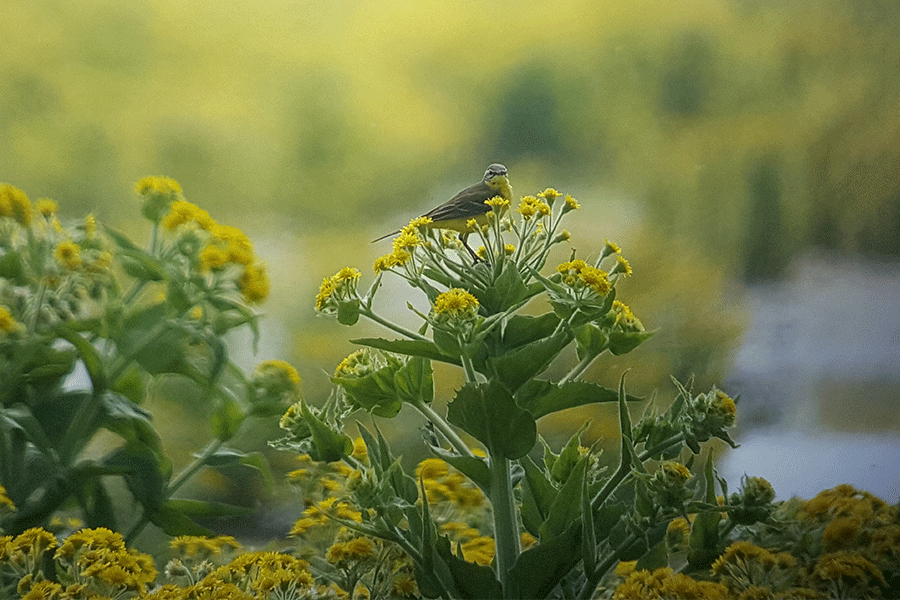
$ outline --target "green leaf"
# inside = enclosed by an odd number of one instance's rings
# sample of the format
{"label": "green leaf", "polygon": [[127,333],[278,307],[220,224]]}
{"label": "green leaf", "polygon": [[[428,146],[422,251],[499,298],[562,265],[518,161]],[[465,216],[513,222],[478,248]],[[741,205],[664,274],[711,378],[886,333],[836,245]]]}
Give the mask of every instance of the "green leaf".
{"label": "green leaf", "polygon": [[211,429],[216,438],[223,441],[230,439],[234,436],[245,419],[246,416],[239,402],[233,398],[226,396],[221,396],[216,408],[210,417],[210,423]]}
{"label": "green leaf", "polygon": [[582,457],[572,470],[571,474],[560,489],[547,518],[540,528],[541,540],[548,540],[563,534],[573,522],[580,522],[582,489],[586,470],[588,457]]}
{"label": "green leaf", "polygon": [[139,442],[147,446],[157,454],[163,455],[162,443],[152,421],[152,415],[123,396],[112,391],[108,391],[99,397],[100,405],[104,415],[102,426],[124,438],[128,442]]}
{"label": "green leaf", "polygon": [[160,507],[166,498],[166,490],[171,472],[171,465],[149,447],[139,442],[131,442],[113,452],[104,459],[103,464],[108,467],[122,469],[124,479],[129,490],[137,502],[144,506],[146,510],[151,512]]}
{"label": "green leaf", "polygon": [[581,528],[578,523],[574,523],[558,536],[540,543],[522,552],[509,572],[509,579],[512,589],[510,598],[546,598],[566,575],[576,566],[582,555],[578,551],[581,541]]}
{"label": "green leaf", "polygon": [[597,533],[595,525],[594,514],[591,504],[591,497],[587,480],[587,476],[583,480],[581,501],[582,521],[582,560],[586,572],[590,575],[594,567],[597,563]]}
{"label": "green leaf", "polygon": [[[221,447],[216,451],[205,459],[204,463],[209,466],[214,467],[219,467],[234,466],[240,464],[246,456],[246,454],[237,450],[225,447]],[[199,456],[195,454],[195,457]]]}
{"label": "green leaf", "polygon": [[449,569],[456,587],[459,593],[458,597],[469,600],[482,600],[486,598],[502,598],[502,592],[500,584],[490,567],[469,562],[452,553],[449,541],[445,536],[439,536],[435,545],[438,557],[444,562]]}
{"label": "green leaf", "polygon": [[25,275],[24,262],[21,256],[18,252],[12,251],[4,254],[0,259],[0,277],[12,282],[17,285],[26,285],[28,281]]}
{"label": "green leaf", "polygon": [[637,562],[635,566],[635,570],[649,570],[651,571],[668,566],[668,557],[666,545],[664,541],[658,543],[647,551]]}
{"label": "green leaf", "polygon": [[314,449],[310,457],[317,461],[330,462],[340,460],[352,453],[353,445],[352,440],[342,432],[334,430],[317,418],[310,410],[305,401],[301,400],[301,413],[310,427]]}
{"label": "green leaf", "polygon": [[[688,562],[692,567],[703,568],[708,568],[722,551],[722,541],[719,534],[719,525],[722,518],[720,511],[705,511],[696,513],[692,525],[688,545]],[[704,468],[704,478],[700,481],[703,486],[702,497],[707,504],[716,506],[715,480],[712,456],[712,452],[709,450]]]}
{"label": "green leaf", "polygon": [[546,475],[543,469],[540,468],[527,455],[519,461],[525,472],[525,482],[529,498],[523,498],[523,518],[526,507],[533,512],[533,516],[539,518],[535,530],[530,530],[533,535],[538,535],[540,526],[547,518],[557,497],[558,490]]}
{"label": "green leaf", "polygon": [[[533,415],[535,419],[566,409],[596,403],[614,402],[618,400],[618,394],[614,391],[593,383],[578,381],[569,381],[560,386],[549,381],[540,379],[535,379],[525,383],[516,394],[518,404]],[[625,401],[636,402],[644,399],[628,395]]]}
{"label": "green leaf", "polygon": [[550,475],[552,480],[561,484],[567,481],[575,467],[583,458],[579,450],[581,436],[590,425],[590,421],[587,421],[570,437],[562,451],[559,454],[550,471]]}
{"label": "green leaf", "polygon": [[147,515],[151,522],[162,529],[168,535],[174,537],[184,535],[191,535],[209,537],[216,535],[212,531],[198,524],[191,519],[177,508],[177,504],[172,503],[176,501],[171,500],[151,511]]}
{"label": "green leaf", "polygon": [[645,341],[655,335],[655,331],[633,332],[612,331],[610,334],[609,349],[611,353],[618,356],[628,353]]}
{"label": "green leaf", "polygon": [[254,513],[256,509],[251,507],[244,507],[218,502],[189,499],[170,499],[165,504],[165,506],[189,517],[195,518],[197,517],[204,518],[234,516],[246,516]]}
{"label": "green leaf", "polygon": [[528,297],[530,291],[525,285],[517,266],[513,261],[506,261],[500,274],[494,281],[492,285],[484,289],[473,288],[471,292],[475,295],[482,307],[483,314],[490,315],[499,313],[517,304]]}
{"label": "green leaf", "polygon": [[504,349],[510,350],[550,336],[554,333],[560,321],[559,317],[553,311],[537,317],[528,315],[514,315],[508,318],[503,328],[502,339],[502,345]]}
{"label": "green leaf", "polygon": [[359,308],[359,299],[351,299],[353,300],[339,301],[338,306],[337,318],[339,323],[349,326],[355,325],[358,321],[360,313]]}
{"label": "green leaf", "polygon": [[117,255],[124,271],[131,277],[140,281],[165,281],[169,276],[163,263],[141,250],[124,250]]}
{"label": "green leaf", "polygon": [[351,340],[352,343],[408,356],[416,356],[439,361],[460,366],[461,362],[458,356],[450,356],[443,353],[433,342],[424,340],[389,340],[381,338],[362,338]]}
{"label": "green leaf", "polygon": [[608,347],[610,339],[608,335],[599,327],[593,323],[588,323],[576,329],[577,356],[579,360],[595,357],[601,353]]}
{"label": "green leaf", "polygon": [[394,387],[402,401],[414,403],[418,402],[431,403],[434,397],[433,374],[431,361],[420,357],[412,357],[394,374]]}
{"label": "green leaf", "polygon": [[503,355],[488,359],[488,365],[508,389],[514,392],[527,382],[542,373],[559,354],[571,342],[571,334],[565,330],[560,330],[550,336],[527,344],[518,349]]}
{"label": "green leaf", "polygon": [[455,398],[448,406],[447,418],[449,422],[461,428],[487,446],[491,455],[499,455],[512,460],[522,457],[530,451],[536,440],[536,424],[534,418],[526,411],[518,407],[510,393],[494,380],[487,384],[468,384],[459,390]]}
{"label": "green leaf", "polygon": [[474,483],[484,492],[486,496],[490,496],[490,469],[484,458],[473,456],[463,456],[447,450],[443,448],[429,444],[432,451],[443,460],[458,470],[467,477]]}

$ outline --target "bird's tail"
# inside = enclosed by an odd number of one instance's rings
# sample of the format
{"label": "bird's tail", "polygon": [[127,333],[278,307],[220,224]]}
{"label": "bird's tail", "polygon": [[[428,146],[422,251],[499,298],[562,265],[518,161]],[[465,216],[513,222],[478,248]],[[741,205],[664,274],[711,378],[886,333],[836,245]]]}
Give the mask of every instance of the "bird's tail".
{"label": "bird's tail", "polygon": [[384,235],[373,240],[369,243],[374,243],[382,240],[400,233],[400,230],[397,230],[390,233]]}

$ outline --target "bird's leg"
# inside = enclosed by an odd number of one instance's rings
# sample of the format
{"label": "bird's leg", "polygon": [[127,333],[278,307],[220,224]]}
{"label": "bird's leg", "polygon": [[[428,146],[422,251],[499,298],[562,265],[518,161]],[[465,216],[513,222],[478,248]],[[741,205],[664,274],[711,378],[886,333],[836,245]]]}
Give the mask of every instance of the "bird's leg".
{"label": "bird's leg", "polygon": [[462,243],[468,252],[469,252],[473,259],[474,263],[485,262],[468,246],[467,241],[468,233],[460,233],[459,238]]}

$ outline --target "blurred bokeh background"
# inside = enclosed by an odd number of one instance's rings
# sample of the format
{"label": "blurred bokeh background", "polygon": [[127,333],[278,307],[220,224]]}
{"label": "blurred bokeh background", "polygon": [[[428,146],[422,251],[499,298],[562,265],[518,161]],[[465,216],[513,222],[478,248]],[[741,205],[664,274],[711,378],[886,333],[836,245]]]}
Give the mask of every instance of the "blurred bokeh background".
{"label": "blurred bokeh background", "polygon": [[[479,179],[488,163],[505,163],[517,196],[552,186],[577,198],[585,208],[569,218],[572,248],[595,252],[606,237],[618,243],[636,271],[619,292],[657,337],[627,356],[598,361],[589,377],[612,385],[627,367],[632,392],[667,402],[674,391],[668,377],[695,378],[698,391],[716,383],[740,398],[738,442],[745,444],[720,464],[733,483],[745,472],[770,478],[782,499],[850,481],[896,502],[900,488],[900,412],[900,4],[893,0],[605,0],[458,2],[359,0],[346,1],[0,0],[4,34],[0,52],[0,180],[59,202],[64,218],[87,214],[146,239],[132,184],[146,174],[168,175],[180,181],[188,199],[248,233],[270,270],[272,285],[260,350],[253,356],[249,339],[233,339],[234,352],[248,369],[261,359],[284,358],[299,367],[308,401],[324,399],[333,367],[354,348],[348,339],[382,333],[367,324],[350,329],[314,316],[313,299],[321,279],[347,265],[359,267],[370,282],[372,261],[390,246],[368,243]],[[154,404],[177,465],[179,449],[195,448],[201,413],[187,399],[161,398]],[[545,437],[558,442],[588,418],[592,437],[611,436],[612,411],[597,407],[540,423]],[[416,418],[381,424],[411,461],[421,456]],[[381,309],[414,324],[402,286],[392,283],[381,292]],[[241,443],[260,449],[278,430],[272,424],[248,431]],[[439,403],[451,398],[459,374],[439,368]],[[235,497],[246,493],[247,481],[207,481]],[[276,470],[287,468],[291,458],[273,453]]]}

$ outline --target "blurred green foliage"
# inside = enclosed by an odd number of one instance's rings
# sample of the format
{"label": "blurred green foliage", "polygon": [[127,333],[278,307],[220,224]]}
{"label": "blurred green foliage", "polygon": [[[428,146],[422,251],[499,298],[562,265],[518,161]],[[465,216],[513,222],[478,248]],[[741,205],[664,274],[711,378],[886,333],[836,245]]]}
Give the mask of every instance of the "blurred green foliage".
{"label": "blurred green foliage", "polygon": [[[301,228],[344,228],[348,222],[387,222],[418,211],[440,182],[468,179],[474,166],[502,159],[518,176],[537,180],[551,167],[594,195],[599,188],[621,190],[660,223],[702,240],[708,252],[726,252],[739,265],[760,249],[753,225],[759,219],[792,242],[787,253],[813,243],[836,249],[890,255],[898,252],[900,129],[896,104],[899,6],[890,0],[822,0],[815,2],[718,1],[660,6],[655,1],[607,2],[499,3],[486,19],[482,6],[444,6],[431,2],[269,3],[262,7],[220,2],[213,8],[145,0],[122,5],[102,0],[82,0],[61,5],[49,2],[5,3],[6,43],[0,61],[0,131],[7,142],[0,151],[0,173],[37,194],[79,201],[74,210],[118,211],[120,190],[150,168],[176,177],[198,197],[216,199],[238,211],[250,206],[298,216]],[[755,260],[750,278],[778,275],[784,264]]]}

